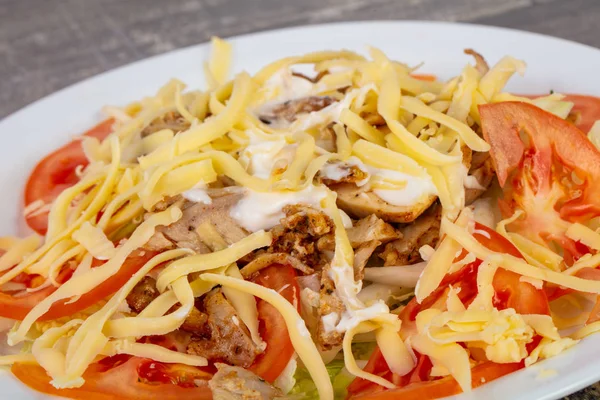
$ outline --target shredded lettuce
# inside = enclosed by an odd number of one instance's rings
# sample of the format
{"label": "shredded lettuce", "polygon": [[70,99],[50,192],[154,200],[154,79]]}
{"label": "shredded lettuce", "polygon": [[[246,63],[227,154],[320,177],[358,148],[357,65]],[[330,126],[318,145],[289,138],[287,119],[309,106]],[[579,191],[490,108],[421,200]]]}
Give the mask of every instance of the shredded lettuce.
{"label": "shredded lettuce", "polygon": [[[303,367],[298,367],[294,376],[296,384],[288,394],[289,397],[295,399],[313,399],[318,398],[318,393],[315,385],[310,376],[309,372]],[[341,377],[338,378],[344,366],[343,360],[334,360],[326,366],[330,379],[332,382],[336,399],[344,399],[346,395],[346,388],[352,379],[352,376],[349,381]]]}
{"label": "shredded lettuce", "polygon": [[[344,361],[340,358],[336,358],[328,364],[326,366],[334,391],[335,399],[345,399],[347,394],[347,387],[353,381],[354,376],[348,372],[344,366]],[[318,398],[318,392],[307,370],[302,367],[298,367],[294,376],[296,384],[288,394],[289,398],[294,400],[313,399]],[[363,343],[352,343],[352,350],[355,357],[361,366],[367,362],[362,360],[367,360],[370,356],[376,346],[376,342],[365,342]]]}

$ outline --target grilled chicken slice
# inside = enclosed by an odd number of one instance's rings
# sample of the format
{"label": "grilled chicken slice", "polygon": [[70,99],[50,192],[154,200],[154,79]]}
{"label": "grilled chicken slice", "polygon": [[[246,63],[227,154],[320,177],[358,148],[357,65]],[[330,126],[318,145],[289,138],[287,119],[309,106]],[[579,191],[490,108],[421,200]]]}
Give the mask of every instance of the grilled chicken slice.
{"label": "grilled chicken slice", "polygon": [[174,133],[178,133],[189,129],[190,124],[179,112],[171,111],[153,120],[147,127],[142,130],[141,134],[142,138],[164,129],[171,129]]}
{"label": "grilled chicken slice", "polygon": [[409,206],[396,206],[388,203],[380,198],[374,193],[352,184],[336,184],[329,187],[337,193],[337,204],[343,211],[356,218],[362,218],[373,214],[387,222],[406,223],[412,222],[428,208],[438,198],[432,194],[419,203]]}
{"label": "grilled chicken slice", "polygon": [[283,211],[287,216],[280,221],[281,224],[272,229],[273,241],[268,251],[274,253],[286,253],[297,259],[302,263],[312,269],[319,270],[330,261],[325,252],[320,248],[319,243],[328,243],[333,242],[334,232],[335,228],[333,222],[327,215],[320,211],[307,206],[297,205],[283,207]]}
{"label": "grilled chicken slice", "polygon": [[228,245],[238,242],[249,234],[246,230],[239,226],[235,220],[229,215],[230,208],[238,202],[242,194],[221,191],[219,196],[211,196],[212,200],[211,204],[197,203],[186,200],[182,203],[183,216],[179,221],[166,227],[162,226],[157,228],[155,235],[150,239],[148,247],[153,249],[188,248],[202,254],[211,252],[210,244],[202,242],[201,233],[196,230],[201,229],[204,223],[209,223]]}
{"label": "grilled chicken slice", "polygon": [[319,303],[318,314],[319,320],[317,328],[317,344],[324,350],[329,350],[342,344],[343,338],[343,333],[337,331],[324,322],[324,318],[333,324],[337,323],[339,318],[345,309],[343,302],[337,295],[335,291],[335,285],[333,281],[329,276],[330,264],[326,264],[321,273],[321,278],[319,294]]}
{"label": "grilled chicken slice", "polygon": [[361,219],[354,224],[352,228],[347,229],[348,238],[354,248],[358,247],[367,242],[378,241],[382,243],[386,243],[393,240],[402,238],[402,234],[391,225],[387,223],[373,214]]}
{"label": "grilled chicken slice", "polygon": [[402,238],[388,243],[380,256],[384,259],[384,266],[401,265],[409,265],[421,261],[419,250],[424,245],[436,246],[439,239],[439,232],[441,220],[441,206],[437,203],[412,223],[400,229],[403,236]]}
{"label": "grilled chicken slice", "polygon": [[194,334],[187,348],[188,353],[205,357],[209,360],[214,361],[222,360],[229,364],[246,368],[250,366],[261,351],[251,339],[249,331],[240,319],[233,306],[229,303],[220,289],[214,289],[205,296],[202,303],[203,312],[207,315],[205,324],[198,329],[192,332]]}
{"label": "grilled chicken slice", "polygon": [[255,374],[245,369],[216,362],[217,372],[208,383],[214,400],[269,400],[284,396],[282,392],[265,381]]}
{"label": "grilled chicken slice", "polygon": [[378,246],[382,243],[376,239],[371,241],[362,243],[359,247],[354,250],[354,280],[362,280],[364,277],[364,269],[372,255]]}
{"label": "grilled chicken slice", "polygon": [[139,281],[126,298],[126,301],[131,310],[139,313],[144,310],[152,301],[158,297],[160,293],[156,287],[156,280],[146,275],[140,282]]}
{"label": "grilled chicken slice", "polygon": [[299,115],[306,114],[313,112],[319,111],[337,101],[333,98],[328,96],[311,96],[297,99],[289,100],[274,106],[267,111],[260,115],[260,120],[267,124],[272,124],[284,122],[290,123],[296,120]]}

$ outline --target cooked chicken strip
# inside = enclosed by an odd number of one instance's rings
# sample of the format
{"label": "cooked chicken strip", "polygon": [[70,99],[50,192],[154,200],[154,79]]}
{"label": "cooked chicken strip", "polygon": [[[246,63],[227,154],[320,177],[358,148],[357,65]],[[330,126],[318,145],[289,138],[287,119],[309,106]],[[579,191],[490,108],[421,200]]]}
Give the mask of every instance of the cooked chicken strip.
{"label": "cooked chicken strip", "polygon": [[126,298],[126,301],[129,307],[135,312],[139,313],[149,305],[153,300],[157,298],[160,294],[156,286],[156,280],[146,275],[140,282],[138,282]]}
{"label": "cooked chicken strip", "polygon": [[311,96],[298,99],[289,100],[275,106],[271,109],[260,116],[261,121],[268,124],[278,121],[282,121],[292,122],[296,120],[299,115],[319,111],[335,102],[334,98],[326,96],[321,97],[317,96]]}
{"label": "cooked chicken strip", "polygon": [[373,214],[361,219],[354,224],[352,228],[347,229],[348,238],[354,248],[358,247],[364,243],[374,241],[378,241],[382,243],[386,243],[393,240],[402,238],[402,234],[392,226]]}
{"label": "cooked chicken strip", "polygon": [[236,366],[248,367],[253,363],[260,350],[252,340],[246,327],[240,319],[232,305],[226,299],[221,289],[214,289],[206,295],[203,301],[203,310],[207,315],[206,325],[201,330],[192,332],[195,334],[187,348],[188,353],[202,356],[212,361],[221,360]]}
{"label": "cooked chicken strip", "polygon": [[373,214],[388,222],[407,223],[414,221],[420,215],[438,198],[432,194],[418,203],[410,206],[396,206],[388,203],[380,198],[372,192],[368,191],[353,184],[337,184],[329,187],[338,193],[337,205],[343,210],[351,216],[358,218],[366,217]]}
{"label": "cooked chicken strip", "polygon": [[190,124],[182,115],[175,111],[170,111],[162,116],[155,119],[141,132],[141,136],[144,137],[164,129],[169,129],[176,133],[184,131],[190,128]]}
{"label": "cooked chicken strip", "polygon": [[441,206],[435,203],[427,212],[422,215],[411,224],[400,229],[403,235],[401,239],[388,243],[380,256],[384,259],[384,266],[397,265],[409,265],[421,261],[419,250],[422,246],[427,245],[435,247],[439,239],[439,233],[441,217]]}
{"label": "cooked chicken strip", "polygon": [[172,247],[187,248],[191,249],[198,253],[207,253],[211,251],[210,246],[204,243],[197,231],[198,228],[202,229],[202,224],[208,222],[214,227],[216,231],[228,245],[235,243],[247,236],[249,233],[237,224],[229,213],[230,208],[239,201],[241,194],[222,192],[220,196],[212,197],[212,204],[197,203],[185,200],[182,205],[183,216],[178,222],[166,227],[158,227],[155,234],[149,242],[152,248],[171,242]]}
{"label": "cooked chicken strip", "polygon": [[214,400],[268,400],[283,396],[282,392],[265,381],[253,373],[245,369],[220,363],[215,364],[218,370],[209,382],[209,386]]}
{"label": "cooked chicken strip", "polygon": [[284,207],[283,211],[286,213],[286,217],[281,220],[281,224],[272,229],[273,239],[272,244],[268,251],[274,253],[284,253],[289,254],[299,260],[304,264],[313,269],[319,270],[330,261],[326,254],[319,248],[318,243],[324,238],[328,238],[327,242],[332,241],[334,234],[334,226],[333,222],[327,215],[320,211],[307,206],[297,205]]}

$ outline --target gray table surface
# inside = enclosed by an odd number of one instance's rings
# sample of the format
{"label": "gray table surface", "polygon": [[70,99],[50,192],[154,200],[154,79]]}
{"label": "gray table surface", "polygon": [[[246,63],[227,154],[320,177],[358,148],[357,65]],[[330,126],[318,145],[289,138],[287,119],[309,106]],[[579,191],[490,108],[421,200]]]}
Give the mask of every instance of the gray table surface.
{"label": "gray table surface", "polygon": [[[256,31],[292,26],[337,21],[385,19],[392,20],[410,19],[456,21],[501,26],[548,34],[600,47],[600,0],[180,0],[0,0],[0,119],[19,109],[29,103],[77,81],[130,62],[174,49],[206,41],[213,35],[225,37]],[[579,400],[600,398],[600,385],[597,384],[568,397]]]}

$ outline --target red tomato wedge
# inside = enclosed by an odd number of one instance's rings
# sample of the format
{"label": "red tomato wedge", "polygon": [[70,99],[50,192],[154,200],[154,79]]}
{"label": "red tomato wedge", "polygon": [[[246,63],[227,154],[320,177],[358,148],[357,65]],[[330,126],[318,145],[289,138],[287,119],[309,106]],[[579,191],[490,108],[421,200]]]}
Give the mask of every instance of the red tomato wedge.
{"label": "red tomato wedge", "polygon": [[[596,120],[600,120],[600,97],[590,96],[591,95],[567,94],[564,100],[575,103],[571,111],[576,117],[574,124],[585,133],[587,134]],[[547,95],[523,95],[521,96],[533,99]]]}
{"label": "red tomato wedge", "polygon": [[564,101],[569,101],[575,103],[572,112],[578,114],[578,118],[575,122],[577,127],[587,134],[596,120],[600,120],[600,98],[594,96],[570,94],[565,97]]}
{"label": "red tomato wedge", "polygon": [[[27,364],[14,364],[11,369],[16,378],[31,388],[43,393],[75,399],[96,400],[111,400],[115,399],[134,400],[208,400],[213,398],[207,384],[198,386],[193,383],[210,380],[211,375],[197,368],[174,364],[163,364],[142,358],[123,356],[115,356],[100,361],[90,366],[83,376],[85,382],[82,387],[70,389],[57,389],[49,383],[51,379],[43,368],[37,365]],[[117,361],[115,367],[106,364]]]}
{"label": "red tomato wedge", "polygon": [[[374,391],[360,394],[350,397],[351,399],[372,400],[420,400],[441,398],[462,393],[461,389],[457,382],[451,376],[439,379],[425,382],[418,382],[394,389],[388,390],[381,390],[384,388]],[[472,387],[474,388],[513,372],[523,367],[523,363],[499,364],[490,362],[486,362],[477,366],[472,369]]]}
{"label": "red tomato wedge", "polygon": [[[129,256],[125,261],[119,272],[100,284],[95,288],[89,292],[83,295],[76,301],[66,305],[64,300],[53,304],[49,310],[41,317],[38,320],[42,321],[55,319],[74,314],[85,309],[119,290],[139,269],[157,253],[148,251],[136,251]],[[11,295],[4,293],[0,293],[0,317],[8,318],[18,320],[23,320],[33,307],[57,289],[51,286],[36,292]],[[63,272],[64,280],[66,280],[72,271]]]}
{"label": "red tomato wedge", "polygon": [[[258,298],[257,304],[259,319],[259,328],[261,336],[267,344],[265,351],[256,359],[250,370],[269,382],[273,382],[286,367],[295,352],[284,320],[280,313],[270,304]],[[296,279],[296,270],[288,265],[275,264],[262,270],[254,280],[258,284],[277,291],[291,303],[296,304],[299,312],[300,303],[298,297],[300,292]]]}
{"label": "red tomato wedge", "polygon": [[[381,386],[357,377],[348,388],[349,398],[382,399],[393,398],[424,399],[444,397],[460,393],[460,388],[453,378],[430,380],[429,373],[432,367],[427,357],[419,356],[416,368],[406,376],[400,377],[391,372],[380,350],[376,349],[370,358],[365,371],[384,377],[401,388],[387,391]],[[521,280],[518,274],[499,268],[494,275],[493,284],[495,292],[494,304],[497,309],[514,308],[519,314],[551,314],[545,291]],[[443,307],[444,295],[450,285],[459,290],[458,297],[467,307],[477,295],[477,270],[482,261],[476,260],[444,278],[439,287],[419,305],[414,297],[400,313],[402,322],[401,335],[414,331],[415,318],[420,311],[433,307]],[[519,251],[506,239],[486,226],[476,223],[473,236],[482,244],[493,251],[510,254],[516,257],[522,257]],[[512,364],[499,364],[487,362],[473,368],[473,380],[477,375],[479,381],[483,378],[489,381],[523,367],[522,363]],[[463,258],[462,253],[458,258]]]}
{"label": "red tomato wedge", "polygon": [[586,221],[600,214],[600,153],[581,130],[570,123],[533,105],[520,102],[504,102],[479,106],[484,137],[491,147],[490,153],[505,197],[499,203],[504,216],[511,216],[516,209],[524,210],[525,216],[512,224],[515,231],[544,246],[551,241],[558,242],[573,260],[581,254],[578,245],[564,235],[568,222]]}
{"label": "red tomato wedge", "polygon": [[[37,164],[31,173],[25,188],[24,199],[26,206],[41,199],[46,205],[50,203],[65,189],[75,184],[79,180],[75,172],[76,168],[81,165],[86,166],[88,162],[79,140],[74,140],[48,155]],[[47,230],[47,211],[26,217],[27,224],[39,234],[44,235]],[[109,118],[83,134],[94,137],[102,140],[111,133],[114,120]]]}

